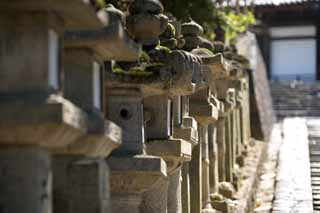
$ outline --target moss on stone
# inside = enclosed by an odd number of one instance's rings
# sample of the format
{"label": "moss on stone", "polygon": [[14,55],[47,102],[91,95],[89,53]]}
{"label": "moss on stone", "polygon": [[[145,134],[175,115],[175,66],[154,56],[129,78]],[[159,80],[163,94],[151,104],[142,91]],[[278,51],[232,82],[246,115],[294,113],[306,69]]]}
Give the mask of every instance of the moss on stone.
{"label": "moss on stone", "polygon": [[123,70],[122,68],[117,65],[115,65],[112,70],[113,72],[113,73],[121,75],[125,75],[138,76],[151,76],[153,73],[149,71],[146,71],[143,67],[139,66],[136,66],[131,68],[127,71]]}
{"label": "moss on stone", "polygon": [[212,194],[210,197],[212,202],[213,201],[223,201],[224,199],[224,198],[221,194],[215,193],[217,194]]}
{"label": "moss on stone", "polygon": [[142,62],[146,62],[146,63],[150,62],[150,57],[147,52],[143,51],[142,51],[139,56],[139,61]]}
{"label": "moss on stone", "polygon": [[157,45],[155,49],[160,51],[164,51],[165,53],[170,54],[172,51],[167,47],[159,45]]}
{"label": "moss on stone", "polygon": [[214,56],[214,53],[208,49],[206,48],[198,48],[197,51],[206,53],[206,54],[210,56]]}

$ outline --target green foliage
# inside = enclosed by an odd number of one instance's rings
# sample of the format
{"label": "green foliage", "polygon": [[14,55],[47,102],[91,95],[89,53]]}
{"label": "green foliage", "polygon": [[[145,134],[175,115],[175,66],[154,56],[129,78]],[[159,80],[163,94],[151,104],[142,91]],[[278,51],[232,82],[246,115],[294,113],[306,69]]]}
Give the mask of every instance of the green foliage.
{"label": "green foliage", "polygon": [[240,13],[238,14],[233,11],[227,11],[225,12],[219,11],[219,18],[221,19],[222,23],[222,28],[225,30],[226,34],[226,43],[229,44],[235,43],[234,42],[237,37],[239,33],[242,33],[246,31],[250,25],[254,24],[256,20],[252,12]]}
{"label": "green foliage", "polygon": [[165,11],[167,11],[171,14],[176,17],[180,20],[185,21],[188,17],[192,17],[195,21],[204,27],[205,31],[205,36],[210,40],[215,40],[215,35],[214,30],[220,25],[227,35],[225,35],[227,44],[233,43],[238,35],[238,34],[246,31],[250,25],[255,24],[255,19],[253,13],[249,12],[237,13],[230,8],[225,9],[217,8],[214,2],[217,1],[207,0],[162,0],[165,7]]}
{"label": "green foliage", "polygon": [[214,25],[214,14],[216,10],[214,4],[212,0],[162,0],[162,2],[165,8],[165,11],[168,12],[174,16],[179,20],[186,21],[188,17],[192,17],[193,21],[194,20],[201,25],[205,25],[204,24],[212,26],[213,23]]}

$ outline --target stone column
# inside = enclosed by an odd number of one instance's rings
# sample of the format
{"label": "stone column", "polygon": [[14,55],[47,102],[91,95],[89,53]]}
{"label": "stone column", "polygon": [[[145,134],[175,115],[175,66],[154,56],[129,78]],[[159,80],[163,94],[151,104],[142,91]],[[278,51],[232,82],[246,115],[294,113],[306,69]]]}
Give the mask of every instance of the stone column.
{"label": "stone column", "polygon": [[236,108],[237,126],[238,133],[237,133],[239,137],[238,138],[238,143],[237,156],[236,161],[239,166],[244,166],[244,158],[243,153],[245,149],[244,138],[244,130],[242,113],[243,107],[244,107],[242,102],[243,100],[243,92],[238,90],[237,93]]}
{"label": "stone column", "polygon": [[[244,130],[244,145],[247,146],[248,146],[251,136],[250,117],[250,108],[249,89],[249,82],[248,75],[245,71],[245,76],[243,84],[244,91],[243,92],[243,101],[244,105],[242,109],[242,113]],[[245,153],[248,150],[244,150]],[[246,153],[243,154],[246,155]]]}
{"label": "stone column", "polygon": [[236,161],[236,152],[238,140],[237,129],[237,125],[236,106],[236,90],[233,88],[229,88],[227,92],[228,92],[228,96],[227,100],[229,104],[227,105],[227,109],[229,112],[230,127],[230,131],[231,149],[231,166],[232,174],[235,167]]}
{"label": "stone column", "polygon": [[218,155],[217,136],[217,124],[210,124],[208,128],[208,136],[209,150],[210,170],[210,193],[213,194],[217,193],[218,191],[219,176],[218,163],[218,159],[219,161]]}
{"label": "stone column", "polygon": [[[79,7],[83,14],[94,13],[93,8],[87,7],[83,1],[72,1],[66,2],[52,2],[44,4],[35,4],[31,1],[23,2],[2,2],[1,7],[4,12],[0,16],[0,46],[5,47],[0,49],[0,68],[1,72],[0,85],[1,100],[0,109],[0,166],[1,174],[0,180],[1,184],[0,207],[0,212],[31,213],[52,213],[52,180],[51,161],[49,153],[55,149],[66,147],[85,134],[87,127],[86,114],[80,109],[69,101],[60,96],[61,91],[60,78],[60,61],[59,54],[61,47],[60,39],[63,35],[64,27],[86,27],[101,26],[96,16],[80,16]],[[73,4],[74,10],[64,10],[65,5]],[[21,10],[21,8],[28,8],[28,10]]]}
{"label": "stone column", "polygon": [[[181,203],[180,180],[180,175],[178,177],[176,173],[180,174],[181,167],[184,162],[190,161],[192,147],[191,143],[179,138],[172,138],[173,134],[173,120],[171,116],[173,114],[172,109],[172,101],[165,95],[163,96],[157,96],[146,98],[144,102],[144,110],[149,112],[151,119],[146,122],[146,140],[147,138],[146,147],[147,153],[150,154],[162,157],[166,161],[169,180],[168,200],[166,205],[169,213],[181,213]],[[165,194],[159,190],[151,191],[145,196],[148,197],[159,194],[157,197],[158,203],[160,206],[159,196]]]}
{"label": "stone column", "polygon": [[[167,187],[166,168],[165,162],[161,158],[144,155],[139,155],[135,156],[113,156],[107,160],[111,170],[110,182],[111,192],[112,212],[132,212],[139,213],[148,211],[149,212],[165,212],[165,210],[159,208],[158,201],[163,202],[165,199]],[[145,198],[144,194],[155,189],[159,189],[164,193],[156,200],[152,197]]]}
{"label": "stone column", "polygon": [[201,156],[202,154],[201,143],[198,143],[200,144],[193,148],[192,155],[192,159],[189,165],[190,177],[189,175],[190,181],[190,213],[200,213],[202,210],[202,167]]}
{"label": "stone column", "polygon": [[191,212],[191,208],[190,206],[191,202],[190,193],[190,179],[189,170],[190,172],[189,165],[191,163],[184,163],[183,167],[182,168],[182,179],[181,188],[182,188],[181,192],[182,202],[182,213],[189,213]]}
{"label": "stone column", "polygon": [[[200,159],[193,158],[191,162],[195,161],[193,165],[194,172],[191,169],[191,175],[193,172],[195,177],[199,177],[199,180],[195,179],[190,181],[196,181],[194,188],[195,192],[193,192],[191,187],[191,194],[198,197],[192,202],[198,201],[199,197],[201,198],[200,201],[201,211],[206,212],[215,212],[211,205],[210,194],[210,178],[209,174],[210,168],[210,164],[208,150],[208,125],[213,123],[217,121],[218,117],[218,112],[217,108],[208,102],[210,95],[210,88],[205,88],[192,95],[190,99],[190,115],[196,119],[199,124],[198,126],[199,132],[199,146],[195,147],[194,152],[197,151],[196,156]],[[198,212],[198,203],[196,203],[197,208],[190,212]],[[196,167],[198,163],[197,161],[201,161],[200,165],[197,169]],[[198,188],[199,186],[199,192]],[[200,195],[197,194],[200,193]]]}
{"label": "stone column", "polygon": [[250,131],[250,110],[248,84],[248,75],[246,71],[244,70],[237,70],[239,74],[235,76],[231,81],[230,79],[230,86],[236,89],[237,97],[236,96],[237,105],[237,109],[239,109],[239,119],[241,135],[241,142],[242,146],[241,155],[241,160],[239,161],[243,161],[246,154],[246,149],[248,145],[251,136]]}
{"label": "stone column", "polygon": [[168,190],[170,185],[170,181],[172,181],[172,180],[169,176],[166,181],[162,181],[157,184],[156,184],[150,189],[144,193],[143,192],[143,197],[142,202],[140,208],[141,213],[147,213],[151,212],[158,213],[167,213],[168,207],[168,201],[169,195]]}
{"label": "stone column", "polygon": [[[226,120],[225,123],[225,131],[226,141],[225,139],[226,147],[226,156],[225,160],[226,176],[226,181],[228,182],[232,182],[232,170],[233,166],[232,153],[232,124],[230,112],[226,112],[225,116],[224,114]],[[226,108],[227,110],[227,104],[225,104]]]}
{"label": "stone column", "polygon": [[210,195],[210,188],[211,190],[210,181],[210,163],[209,157],[208,130],[208,126],[207,126],[200,128],[200,133],[202,136],[202,162],[202,181],[203,185],[202,190],[203,209],[202,212],[205,213],[215,212],[212,208],[211,204]]}
{"label": "stone column", "polygon": [[[198,143],[198,132],[197,123],[194,118],[189,116],[189,96],[182,96],[184,97],[179,97],[179,101],[174,101],[173,104],[174,113],[173,114],[177,116],[174,120],[174,126],[173,137],[182,139],[187,142],[191,144],[192,150]],[[182,165],[181,178],[182,179],[181,184],[181,197],[182,213],[190,213],[191,209],[190,186],[190,161],[184,161]],[[174,208],[173,208],[171,213],[175,213]],[[177,113],[180,112],[180,115]]]}
{"label": "stone column", "polygon": [[[108,159],[111,171],[111,194],[113,212],[129,211],[138,212],[144,211],[142,208],[149,209],[149,212],[162,212],[166,210],[156,208],[159,204],[155,200],[143,202],[144,198],[144,193],[154,189],[157,185],[167,181],[166,165],[162,159],[158,157],[154,157],[146,155],[145,147],[144,120],[143,103],[144,95],[138,87],[132,88],[126,88],[124,84],[117,82],[114,87],[111,80],[107,87],[107,116],[125,130],[122,133],[123,145],[113,153],[112,157]],[[131,200],[133,196],[133,201],[138,201],[141,203],[133,202],[124,203],[123,200]],[[134,207],[135,205],[135,209],[130,209]]]}
{"label": "stone column", "polygon": [[238,168],[238,166],[236,160],[238,156],[237,153],[237,149],[240,149],[241,143],[239,140],[239,130],[240,130],[238,126],[237,106],[237,102],[236,98],[237,90],[234,88],[230,88],[228,91],[228,100],[230,104],[230,110],[229,108],[230,114],[231,126],[232,138],[231,136],[232,150],[232,160],[231,164],[232,172],[232,177],[231,182],[235,188],[236,189],[240,188],[239,187],[240,174]]}
{"label": "stone column", "polygon": [[[218,115],[218,120],[214,123],[213,123],[208,126],[208,148],[209,152],[210,168],[210,195],[214,195],[214,194],[218,193],[219,175],[219,155],[217,136],[219,117]],[[223,112],[224,108],[223,104],[215,97],[211,94],[210,101],[219,111],[220,115],[222,111]],[[223,156],[224,158],[224,154],[223,152]]]}
{"label": "stone column", "polygon": [[169,177],[168,199],[168,213],[182,213],[182,193],[181,189],[182,183],[181,169],[180,169],[175,172]]}
{"label": "stone column", "polygon": [[246,130],[246,125],[247,127],[246,121],[247,119],[244,114],[247,109],[245,108],[249,106],[246,103],[246,95],[245,78],[241,78],[231,81],[231,85],[236,89],[236,105],[235,112],[236,110],[237,123],[238,127],[237,128],[239,137],[238,139],[237,162],[239,166],[243,166],[244,164],[244,156],[246,148],[248,142]]}
{"label": "stone column", "polygon": [[[51,213],[52,211],[51,205],[52,199],[51,192],[52,194],[52,188],[51,186],[52,182],[51,161],[47,151],[33,146],[22,146],[20,147],[7,149],[3,147],[0,151],[0,167],[1,173],[0,178],[0,182],[2,186],[0,195],[1,211],[6,212],[47,213]],[[24,195],[22,197],[18,195]]]}
{"label": "stone column", "polygon": [[219,182],[223,182],[226,181],[226,165],[225,161],[226,151],[226,130],[225,132],[226,124],[225,117],[221,116],[223,115],[223,112],[220,112],[219,115],[219,119],[217,125],[217,137],[218,155],[218,164],[219,178]]}
{"label": "stone column", "polygon": [[[235,157],[233,154],[233,145],[234,143],[233,138],[235,134],[234,130],[236,126],[233,126],[232,117],[234,106],[234,102],[233,98],[234,90],[229,88],[228,79],[222,79],[217,81],[216,80],[217,90],[217,95],[219,99],[223,104],[224,108],[223,112],[221,111],[219,116],[217,136],[218,136],[218,146],[222,147],[224,146],[220,144],[220,140],[223,140],[224,135],[225,151],[225,157],[224,161],[225,171],[225,181],[220,177],[222,181],[220,182],[219,187],[219,193],[227,198],[232,198],[234,194],[233,179],[233,175],[234,161]],[[214,207],[218,210],[229,209],[228,204],[224,198],[217,198],[212,201]]]}
{"label": "stone column", "polygon": [[76,213],[77,212],[82,213],[96,211],[100,213],[107,213],[111,211],[110,199],[109,170],[107,164],[103,159],[86,158],[82,156],[58,155],[53,158],[53,168],[54,174],[53,178],[54,188],[54,199],[53,197],[54,210],[60,212]]}

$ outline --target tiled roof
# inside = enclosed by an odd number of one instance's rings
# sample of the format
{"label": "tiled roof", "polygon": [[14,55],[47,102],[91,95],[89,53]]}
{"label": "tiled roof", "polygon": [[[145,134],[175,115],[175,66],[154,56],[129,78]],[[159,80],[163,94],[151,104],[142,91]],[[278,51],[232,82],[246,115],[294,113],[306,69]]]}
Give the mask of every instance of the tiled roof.
{"label": "tiled roof", "polygon": [[254,5],[271,5],[269,6],[273,5],[277,6],[278,5],[283,5],[298,4],[310,2],[320,2],[320,0],[254,0],[252,1],[256,4]]}

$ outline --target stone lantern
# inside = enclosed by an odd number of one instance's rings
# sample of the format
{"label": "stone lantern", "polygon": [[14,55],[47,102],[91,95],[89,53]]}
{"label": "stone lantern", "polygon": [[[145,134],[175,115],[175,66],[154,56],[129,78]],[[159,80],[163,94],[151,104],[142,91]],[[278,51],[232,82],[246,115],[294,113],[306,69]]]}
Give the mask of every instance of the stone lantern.
{"label": "stone lantern", "polygon": [[[145,126],[146,134],[146,150],[148,154],[159,156],[163,158],[166,162],[167,168],[167,172],[169,179],[168,188],[168,195],[167,202],[163,203],[170,213],[181,212],[181,186],[180,182],[181,176],[181,167],[183,163],[191,160],[192,144],[180,138],[173,138],[172,109],[172,99],[166,94],[163,95],[146,98],[144,102],[144,110],[151,115]],[[149,193],[156,194],[160,192],[158,189],[157,192],[153,191]],[[167,193],[167,191],[165,191],[161,193]],[[151,195],[145,195],[148,197]]]}
{"label": "stone lantern", "polygon": [[[228,152],[226,152],[224,140],[223,143],[219,143],[218,139],[218,135],[224,132],[223,137],[226,137],[228,133],[226,132],[224,127],[219,126],[220,117],[225,111],[223,102],[218,100],[218,94],[216,82],[230,77],[232,65],[227,61],[226,61],[221,53],[213,54],[209,49],[213,49],[210,41],[201,38],[200,48],[193,45],[192,53],[200,57],[203,63],[202,68],[204,78],[202,83],[195,89],[199,91],[190,97],[193,102],[190,107],[194,111],[193,113],[196,118],[203,118],[207,116],[212,119],[210,122],[199,121],[202,129],[206,133],[202,138],[201,148],[202,152],[202,200],[203,204],[202,209],[203,212],[213,212],[221,209],[214,209],[211,205],[211,197],[218,195],[219,178],[220,172],[223,174],[225,165],[225,153],[232,155]],[[207,110],[201,110],[200,106],[204,106],[208,104]],[[214,109],[214,113],[210,115],[209,105]],[[195,27],[197,25],[193,24],[188,26],[188,31],[191,26]],[[202,97],[202,103],[199,102],[199,97]],[[194,211],[198,211],[196,208]]]}
{"label": "stone lantern", "polygon": [[216,82],[217,94],[218,98],[223,104],[224,110],[220,112],[218,124],[217,137],[217,141],[219,152],[219,181],[220,181],[218,193],[225,197],[220,200],[213,199],[212,202],[214,208],[220,211],[224,211],[228,212],[230,209],[230,204],[225,198],[229,199],[233,198],[234,194],[234,175],[233,175],[235,163],[235,153],[234,155],[235,148],[233,139],[235,130],[233,112],[236,103],[235,100],[235,90],[229,87],[225,80],[217,80]]}
{"label": "stone lantern", "polygon": [[[105,118],[105,109],[106,105],[105,101],[104,78],[105,71],[104,66],[104,61],[116,60],[138,60],[140,47],[128,37],[122,26],[123,20],[121,12],[110,6],[101,13],[105,13],[110,21],[108,25],[96,30],[68,30],[64,36],[64,52],[63,56],[64,74],[64,96],[74,103],[81,107],[87,113],[89,121],[89,127],[86,135],[62,149],[55,150],[55,154],[53,159],[54,177],[53,185],[54,193],[54,210],[64,212],[110,212],[109,170],[105,160],[113,150],[121,144],[121,130],[117,125]],[[92,205],[84,205],[89,201]]]}
{"label": "stone lantern", "polygon": [[237,150],[237,162],[239,166],[243,166],[244,164],[244,158],[246,155],[247,150],[250,137],[250,135],[248,138],[248,128],[249,124],[247,118],[245,118],[247,110],[247,107],[250,108],[247,96],[248,91],[247,82],[245,78],[241,78],[241,79],[231,81],[231,85],[230,86],[236,89],[236,110],[237,122],[238,126],[237,128],[239,132],[236,134],[239,136],[238,141],[239,139],[238,144],[239,146]]}
{"label": "stone lantern", "polygon": [[[182,139],[192,145],[192,150],[198,143],[198,127],[197,123],[195,119],[189,115],[189,96],[177,96],[173,101],[173,113],[174,117],[173,122],[173,137]],[[183,210],[179,212],[190,212],[190,172],[189,167],[190,161],[186,161],[182,163],[181,176],[181,210]]]}
{"label": "stone lantern", "polygon": [[[146,123],[145,127],[146,131],[146,149],[148,154],[150,154],[162,157],[166,161],[167,167],[167,171],[169,178],[168,199],[167,203],[168,213],[182,212],[181,191],[181,185],[180,181],[181,177],[181,169],[183,164],[190,161],[192,148],[194,144],[190,137],[194,136],[189,133],[194,134],[193,129],[194,124],[192,119],[185,117],[183,118],[181,112],[176,114],[173,114],[173,102],[177,97],[186,96],[194,92],[194,86],[198,81],[200,84],[200,79],[197,80],[198,73],[201,72],[197,57],[189,53],[182,51],[173,51],[170,57],[169,63],[174,70],[179,70],[181,76],[181,80],[175,82],[174,89],[160,96],[155,96],[145,99],[144,104],[146,112],[150,115],[150,119]],[[174,128],[174,124],[176,116],[181,116],[184,120],[186,127],[178,130]],[[187,123],[191,121],[191,125]]]}
{"label": "stone lantern", "polygon": [[[1,46],[6,48],[1,49],[0,66],[1,70],[0,79],[1,84],[0,88],[1,98],[0,108],[1,113],[0,130],[1,144],[0,148],[1,170],[6,172],[0,178],[1,183],[5,186],[0,196],[1,210],[7,212],[31,212],[36,213],[51,212],[51,183],[52,177],[49,151],[62,148],[68,145],[84,135],[88,128],[88,118],[85,112],[69,101],[60,96],[61,89],[60,80],[61,39],[65,28],[80,28],[97,29],[109,20],[102,14],[99,19],[91,5],[82,1],[38,1],[29,0],[25,1],[0,1],[1,18],[0,25],[1,30],[0,37]],[[24,195],[23,200],[16,194]]]}
{"label": "stone lantern", "polygon": [[192,203],[191,212],[195,212],[199,209],[206,212],[214,212],[214,211],[211,205],[210,198],[209,167],[208,137],[208,125],[215,122],[218,118],[218,111],[208,100],[210,93],[209,87],[205,89],[201,90],[190,97],[190,116],[194,117],[198,123],[199,135],[199,145],[193,149],[193,158],[190,165],[191,173],[191,183],[192,181],[191,192],[192,196],[197,196],[192,198],[191,197]]}
{"label": "stone lantern", "polygon": [[[123,145],[113,152],[112,156],[108,161],[112,171],[111,180],[111,187],[114,211],[119,212],[127,208],[130,203],[137,213],[140,208],[142,212],[164,212],[168,207],[173,213],[170,202],[179,203],[180,199],[176,191],[179,191],[180,167],[184,161],[190,160],[191,154],[191,144],[181,139],[172,138],[172,116],[171,97],[174,96],[193,93],[185,85],[192,83],[194,69],[178,69],[177,61],[182,62],[181,67],[187,67],[188,63],[192,63],[186,59],[182,51],[172,51],[169,62],[159,70],[159,74],[154,73],[149,76],[130,76],[109,73],[107,80],[106,90],[107,96],[107,116],[114,122],[123,128]],[[137,174],[150,169],[150,176]],[[124,205],[123,200],[136,200]],[[166,191],[169,189],[167,184],[171,184],[172,193]],[[137,162],[141,162],[141,167],[135,166]],[[158,167],[151,166],[157,162]],[[165,165],[160,156],[166,161]],[[168,194],[171,199],[166,199]],[[126,162],[124,165],[122,161]]]}

